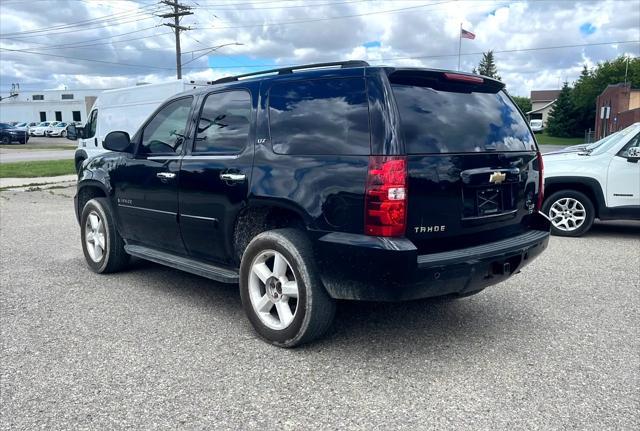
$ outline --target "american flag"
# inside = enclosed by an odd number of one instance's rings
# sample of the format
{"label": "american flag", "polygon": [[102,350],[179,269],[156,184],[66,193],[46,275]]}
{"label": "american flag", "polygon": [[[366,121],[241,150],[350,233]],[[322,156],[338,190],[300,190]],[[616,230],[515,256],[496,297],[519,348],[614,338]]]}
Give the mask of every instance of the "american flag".
{"label": "american flag", "polygon": [[461,37],[464,38],[471,39],[475,39],[475,34],[469,31],[462,29],[461,30]]}

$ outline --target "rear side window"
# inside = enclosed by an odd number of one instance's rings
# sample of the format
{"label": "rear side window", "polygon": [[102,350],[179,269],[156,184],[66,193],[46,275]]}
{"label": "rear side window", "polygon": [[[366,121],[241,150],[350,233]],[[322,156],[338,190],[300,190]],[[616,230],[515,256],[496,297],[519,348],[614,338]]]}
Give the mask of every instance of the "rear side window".
{"label": "rear side window", "polygon": [[274,152],[281,154],[310,155],[368,155],[370,147],[368,107],[364,78],[346,78],[342,79],[325,79],[291,82],[276,84],[269,91],[269,115],[271,138]]}
{"label": "rear side window", "polygon": [[492,151],[512,151],[535,150],[535,142],[522,115],[502,90],[497,93],[485,92],[454,92],[422,86],[391,84],[400,115],[401,125],[408,154],[441,153],[462,153]]}
{"label": "rear side window", "polygon": [[194,149],[198,153],[238,153],[245,148],[249,136],[251,112],[251,101],[249,93],[243,90],[209,94],[205,100],[199,120]]}

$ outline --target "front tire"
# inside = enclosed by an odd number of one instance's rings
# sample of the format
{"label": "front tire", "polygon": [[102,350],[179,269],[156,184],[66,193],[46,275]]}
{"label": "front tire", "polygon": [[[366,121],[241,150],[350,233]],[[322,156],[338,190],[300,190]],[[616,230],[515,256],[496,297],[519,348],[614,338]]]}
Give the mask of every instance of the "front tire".
{"label": "front tire", "polygon": [[88,201],[85,205],[81,217],[81,239],[84,256],[90,269],[97,273],[109,273],[119,271],[125,267],[129,260],[129,256],[124,249],[124,242],[117,231],[107,198],[95,198]]}
{"label": "front tire", "polygon": [[11,140],[8,136],[4,136],[0,141],[2,144],[7,145],[11,144]]}
{"label": "front tire", "polygon": [[287,228],[268,231],[257,235],[249,244],[243,254],[240,269],[240,291],[243,307],[249,320],[258,334],[270,343],[282,347],[293,347],[312,341],[325,333],[332,323],[335,313],[335,302],[327,293],[320,279],[309,239],[301,230]]}
{"label": "front tire", "polygon": [[595,209],[591,200],[584,194],[578,191],[572,190],[561,190],[554,193],[546,199],[543,205],[543,212],[548,215],[551,221],[551,233],[558,236],[579,237],[588,231],[592,226],[595,216]]}

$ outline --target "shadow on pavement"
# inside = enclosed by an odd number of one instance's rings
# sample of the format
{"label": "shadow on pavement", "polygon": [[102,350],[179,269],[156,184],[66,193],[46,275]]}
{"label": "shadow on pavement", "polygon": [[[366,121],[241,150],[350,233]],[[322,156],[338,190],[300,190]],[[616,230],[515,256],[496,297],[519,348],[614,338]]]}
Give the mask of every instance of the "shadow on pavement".
{"label": "shadow on pavement", "polygon": [[640,221],[612,221],[602,222],[596,221],[589,232],[583,236],[588,237],[602,237],[621,236],[633,238],[640,237]]}

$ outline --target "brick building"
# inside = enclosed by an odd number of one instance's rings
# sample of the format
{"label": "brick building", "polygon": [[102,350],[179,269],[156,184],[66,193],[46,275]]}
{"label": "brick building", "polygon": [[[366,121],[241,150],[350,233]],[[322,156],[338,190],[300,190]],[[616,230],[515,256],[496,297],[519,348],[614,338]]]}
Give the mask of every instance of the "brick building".
{"label": "brick building", "polygon": [[640,89],[632,89],[630,83],[609,85],[597,98],[596,103],[595,136],[597,140],[612,133],[622,129],[636,122],[640,122]]}

